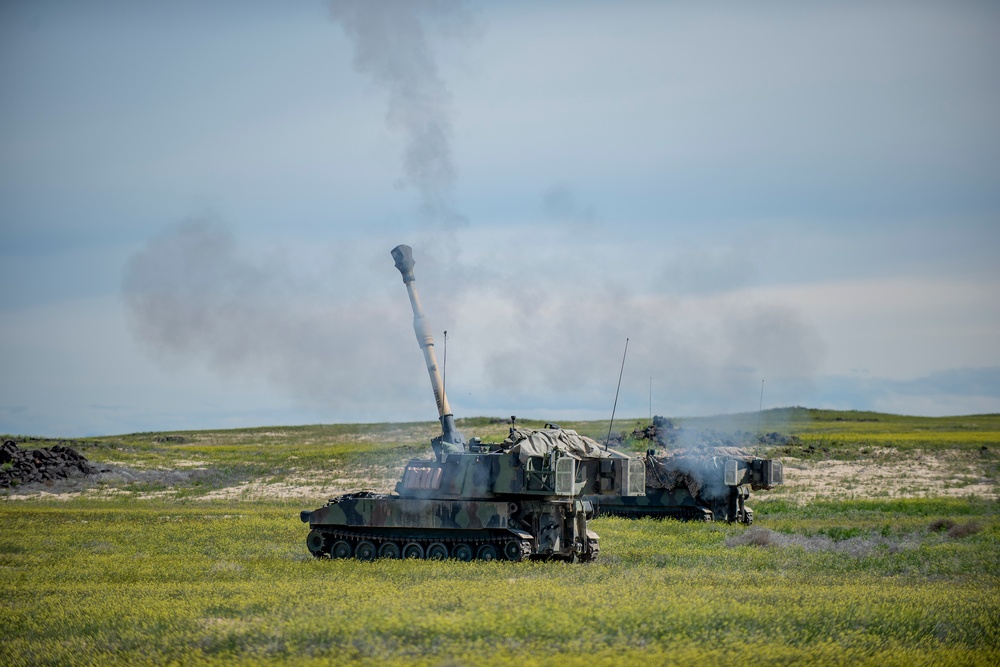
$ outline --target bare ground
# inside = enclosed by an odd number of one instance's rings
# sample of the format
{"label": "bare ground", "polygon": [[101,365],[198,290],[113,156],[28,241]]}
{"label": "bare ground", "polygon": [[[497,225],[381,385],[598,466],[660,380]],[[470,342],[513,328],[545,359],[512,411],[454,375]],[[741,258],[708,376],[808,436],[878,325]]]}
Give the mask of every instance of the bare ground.
{"label": "bare ground", "polygon": [[347,493],[361,491],[370,491],[387,493],[393,490],[398,479],[402,476],[403,466],[394,467],[373,466],[346,468],[335,475],[300,472],[298,475],[279,482],[270,482],[266,480],[248,482],[238,485],[215,490],[205,495],[205,499],[248,500],[275,498],[287,499],[298,498],[319,501]]}
{"label": "bare ground", "polygon": [[[1000,497],[1000,479],[996,476],[997,464],[993,459],[962,451],[902,453],[887,450],[872,452],[873,458],[850,461],[836,460],[807,460],[784,457],[785,484],[770,491],[754,492],[754,498],[779,497],[803,503],[816,499],[848,499],[926,497],[975,497],[993,499]],[[346,466],[334,473],[299,470],[282,477],[267,477],[235,484],[198,494],[200,498],[224,500],[301,499],[305,502],[319,503],[337,495],[364,490],[386,493],[392,491],[403,470],[402,464],[394,466]],[[12,500],[37,498],[66,499],[77,497],[110,497],[135,493],[124,487],[129,480],[155,473],[117,468],[114,474],[101,476],[101,484],[95,486],[81,482],[47,487],[36,484],[22,490],[13,490],[6,497]],[[192,476],[204,470],[202,461],[183,460],[175,470],[155,472],[169,488],[138,494],[140,498],[172,498],[181,491]]]}
{"label": "bare ground", "polygon": [[[114,466],[111,472],[86,478],[75,478],[48,484],[34,484],[12,489],[2,497],[12,500],[46,499],[55,500],[67,500],[80,497],[101,498],[133,495],[141,499],[166,499],[177,497],[182,491],[190,498],[190,489],[186,487],[198,473],[211,470],[198,461],[180,461],[177,469],[149,469],[137,466],[132,468]],[[264,478],[238,483],[197,494],[201,498],[211,500],[260,500],[272,498],[287,499],[299,498],[313,502],[323,501],[334,496],[357,491],[391,492],[402,475],[403,465],[393,466],[346,466],[334,474],[310,471],[295,471],[289,476]],[[133,481],[162,483],[169,487],[162,490],[135,492],[126,486]]]}
{"label": "bare ground", "polygon": [[852,461],[830,460],[808,461],[786,457],[783,461],[785,470],[785,484],[767,493],[781,495],[803,503],[819,498],[844,499],[928,497],[961,497],[972,496],[996,500],[1000,491],[1000,481],[990,469],[995,467],[989,459],[978,459],[966,452],[935,452],[905,457],[898,455],[890,458],[864,459]]}

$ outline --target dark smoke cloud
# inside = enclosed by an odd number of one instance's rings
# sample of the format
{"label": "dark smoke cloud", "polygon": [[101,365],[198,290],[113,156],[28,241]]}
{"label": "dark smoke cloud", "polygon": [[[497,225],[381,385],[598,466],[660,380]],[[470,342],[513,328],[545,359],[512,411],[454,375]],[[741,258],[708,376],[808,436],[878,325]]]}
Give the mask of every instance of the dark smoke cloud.
{"label": "dark smoke cloud", "polygon": [[461,2],[450,0],[331,0],[329,4],[331,15],[343,28],[354,47],[354,65],[358,72],[370,77],[388,92],[387,121],[392,128],[402,133],[405,139],[403,158],[404,184],[417,188],[421,199],[420,212],[425,221],[453,228],[465,224],[465,220],[453,203],[453,190],[456,174],[449,145],[452,131],[450,116],[451,101],[446,85],[442,79],[429,42],[429,31],[448,37],[459,36],[470,29],[471,19]]}
{"label": "dark smoke cloud", "polygon": [[[406,405],[409,399],[419,400],[420,360],[409,327],[402,288],[394,301],[389,286],[394,271],[387,250],[379,246],[385,280],[367,281],[387,288],[375,297],[360,290],[358,276],[370,277],[364,262],[372,263],[375,253],[366,248],[328,249],[328,255],[340,257],[336,273],[304,270],[281,253],[256,254],[240,246],[228,228],[210,220],[193,218],[171,228],[134,255],[125,267],[122,296],[135,337],[164,365],[176,369],[202,364],[223,377],[240,380],[264,380],[306,404],[324,407],[348,421],[351,407],[370,415],[387,399]],[[415,380],[410,383],[394,381],[402,372]]]}
{"label": "dark smoke cloud", "polygon": [[[648,377],[655,378],[655,412],[672,416],[755,409],[761,378],[776,386],[808,380],[820,364],[823,349],[818,335],[794,310],[780,305],[748,303],[741,295],[687,302],[656,294],[634,295],[618,286],[601,285],[604,275],[621,274],[561,252],[545,259],[543,274],[528,270],[538,257],[511,258],[505,270],[457,292],[441,275],[442,261],[415,247],[419,290],[439,346],[443,329],[450,330],[449,393],[457,416],[513,414],[554,418],[583,413],[595,418],[611,407],[625,336],[631,339],[619,406],[622,416],[646,414]],[[123,291],[126,312],[137,339],[167,368],[204,366],[226,379],[265,382],[309,407],[319,407],[332,421],[401,420],[435,416],[425,371],[412,331],[409,304],[383,238],[290,253],[253,251],[241,245],[226,227],[205,218],[195,218],[170,228],[135,254],[125,268]],[[527,285],[537,285],[538,293],[531,297]]]}

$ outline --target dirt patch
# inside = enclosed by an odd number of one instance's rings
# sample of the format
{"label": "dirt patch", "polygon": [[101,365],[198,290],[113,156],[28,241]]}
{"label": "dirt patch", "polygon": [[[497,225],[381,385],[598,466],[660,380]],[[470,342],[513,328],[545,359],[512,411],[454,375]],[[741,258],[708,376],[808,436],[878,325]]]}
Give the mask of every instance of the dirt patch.
{"label": "dirt patch", "polygon": [[974,520],[964,524],[959,524],[949,519],[942,518],[933,521],[928,527],[928,531],[934,533],[946,532],[947,536],[953,539],[958,539],[976,534],[982,531],[982,525],[978,522]]}
{"label": "dirt patch", "polygon": [[212,491],[205,495],[205,499],[244,500],[255,500],[271,498],[314,500],[321,500],[348,493],[362,491],[371,491],[379,493],[387,493],[393,491],[402,474],[403,467],[366,466],[368,467],[346,467],[335,474],[299,471],[283,481],[264,480],[252,481]]}
{"label": "dirt patch", "polygon": [[247,482],[238,485],[215,490],[206,494],[202,497],[209,500],[252,500],[271,499],[320,498],[324,499],[348,492],[343,487],[335,486],[296,485],[283,482],[270,483],[266,482]]}
{"label": "dirt patch", "polygon": [[174,466],[178,468],[192,468],[202,470],[207,469],[207,462],[204,461],[180,459],[173,462]]}
{"label": "dirt patch", "polygon": [[955,539],[959,539],[982,532],[982,525],[975,521],[964,524],[958,524],[950,527],[946,533],[949,538]]}
{"label": "dirt patch", "polygon": [[893,553],[919,547],[920,541],[919,536],[886,537],[879,535],[859,536],[837,541],[825,535],[817,535],[809,536],[777,532],[763,527],[753,527],[741,535],[727,538],[725,542],[728,547],[746,546],[769,547],[800,547],[809,552],[828,552],[839,553],[856,557],[865,557],[880,549]]}
{"label": "dirt patch", "polygon": [[919,453],[912,458],[891,460],[877,459],[809,461],[784,457],[785,484],[767,493],[791,498],[802,503],[817,499],[850,499],[928,497],[928,496],[998,498],[998,480],[983,463],[973,461],[959,453]]}

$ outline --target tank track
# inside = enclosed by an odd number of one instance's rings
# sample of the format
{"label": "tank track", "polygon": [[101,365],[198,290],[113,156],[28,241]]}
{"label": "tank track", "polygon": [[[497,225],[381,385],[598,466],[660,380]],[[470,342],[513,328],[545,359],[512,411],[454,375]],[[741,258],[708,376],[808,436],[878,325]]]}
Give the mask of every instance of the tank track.
{"label": "tank track", "polygon": [[441,560],[452,558],[463,561],[480,560],[497,560],[520,561],[531,557],[531,543],[513,536],[477,537],[466,536],[448,537],[425,537],[390,535],[334,529],[314,528],[307,537],[307,547],[316,558],[356,558],[360,560],[373,560],[377,558],[411,558]]}

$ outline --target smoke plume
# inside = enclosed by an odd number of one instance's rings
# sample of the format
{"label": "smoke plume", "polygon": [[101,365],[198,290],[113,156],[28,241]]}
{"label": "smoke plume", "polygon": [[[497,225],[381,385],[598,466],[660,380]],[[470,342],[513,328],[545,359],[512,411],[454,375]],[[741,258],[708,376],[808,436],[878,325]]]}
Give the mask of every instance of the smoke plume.
{"label": "smoke plume", "polygon": [[[202,364],[225,379],[254,382],[262,380],[302,402],[349,420],[351,413],[373,415],[382,401],[419,401],[424,396],[416,390],[421,366],[408,323],[403,295],[391,291],[393,269],[387,250],[362,247],[320,249],[328,262],[336,257],[336,269],[304,269],[300,251],[294,261],[278,252],[259,253],[240,246],[228,228],[210,220],[195,217],[173,227],[151,241],[130,259],[123,274],[123,299],[134,336],[167,368],[183,368]],[[382,281],[368,272],[376,253],[383,264]],[[412,384],[393,381],[402,371],[413,377]],[[380,294],[366,288],[364,282],[383,288]]]}
{"label": "smoke plume", "polygon": [[464,224],[465,220],[453,203],[455,172],[451,152],[450,96],[438,69],[429,41],[430,32],[454,37],[468,28],[471,19],[460,2],[451,0],[331,0],[329,4],[331,15],[343,28],[354,47],[354,66],[358,72],[369,76],[388,93],[387,123],[404,136],[403,166],[404,184],[416,188],[421,198],[420,212],[425,221],[441,225],[448,229]]}
{"label": "smoke plume", "polygon": [[[543,272],[534,271],[536,255],[511,256],[497,249],[480,260],[500,267],[472,288],[457,291],[442,276],[442,263],[416,247],[417,277],[426,312],[440,346],[442,329],[450,330],[448,394],[457,416],[517,414],[541,418],[599,418],[610,412],[625,336],[631,337],[618,411],[624,417],[647,414],[649,377],[653,378],[655,412],[673,416],[756,410],[761,377],[768,378],[768,404],[796,404],[787,387],[807,381],[821,362],[823,346],[817,332],[792,309],[781,304],[753,303],[741,294],[679,300],[656,294],[637,295],[601,283],[608,276],[623,277],[614,262],[599,270],[575,254],[546,258]],[[212,220],[194,218],[170,228],[135,254],[125,268],[123,291],[126,312],[137,340],[168,368],[204,366],[226,379],[267,383],[335,421],[432,419],[435,415],[422,359],[412,333],[410,303],[389,255],[390,241],[379,237],[336,247],[295,248],[292,252],[261,251],[241,245],[229,230]],[[784,387],[786,398],[776,399],[774,387]]]}

